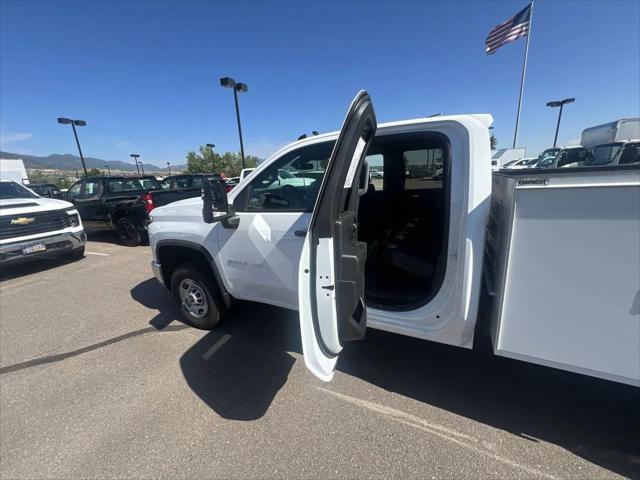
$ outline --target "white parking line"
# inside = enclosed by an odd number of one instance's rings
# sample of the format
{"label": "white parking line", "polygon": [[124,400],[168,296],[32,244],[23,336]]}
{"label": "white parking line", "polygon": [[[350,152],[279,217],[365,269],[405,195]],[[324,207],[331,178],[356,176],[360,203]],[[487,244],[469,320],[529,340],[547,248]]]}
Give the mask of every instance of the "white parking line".
{"label": "white parking line", "polygon": [[95,252],[84,251],[86,252],[84,253],[88,255],[103,256],[110,256],[110,254]]}
{"label": "white parking line", "polygon": [[476,453],[496,460],[523,471],[532,476],[544,477],[550,480],[555,480],[557,477],[536,468],[527,466],[497,454],[488,451],[478,445],[478,439],[469,436],[460,432],[455,431],[440,425],[433,424],[421,418],[396,409],[319,387],[313,387],[318,390],[329,394],[342,400],[378,413],[384,415],[389,419],[407,426],[421,430],[449,441]]}
{"label": "white parking line", "polygon": [[4,291],[12,288],[24,286],[28,285],[31,286],[46,283],[46,279],[40,279],[32,278],[25,280],[21,281],[8,285],[0,282],[0,291]]}
{"label": "white parking line", "polygon": [[231,335],[227,334],[223,335],[218,341],[203,354],[203,359],[208,361],[210,357],[217,351],[230,339]]}
{"label": "white parking line", "polygon": [[11,284],[7,285],[7,284],[0,283],[0,288],[5,289],[7,289],[19,286],[26,284],[31,283],[35,280],[33,279],[28,279]]}

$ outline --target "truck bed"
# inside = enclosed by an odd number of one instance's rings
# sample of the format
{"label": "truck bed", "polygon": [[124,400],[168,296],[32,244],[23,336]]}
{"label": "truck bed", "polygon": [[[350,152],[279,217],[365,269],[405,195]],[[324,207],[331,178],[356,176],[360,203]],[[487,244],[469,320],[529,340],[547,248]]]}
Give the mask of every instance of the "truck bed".
{"label": "truck bed", "polygon": [[488,288],[493,297],[490,329],[494,352],[499,355],[640,386],[640,168],[636,166],[559,169],[538,171],[526,170],[494,173],[493,178],[492,205],[486,244],[485,272]]}

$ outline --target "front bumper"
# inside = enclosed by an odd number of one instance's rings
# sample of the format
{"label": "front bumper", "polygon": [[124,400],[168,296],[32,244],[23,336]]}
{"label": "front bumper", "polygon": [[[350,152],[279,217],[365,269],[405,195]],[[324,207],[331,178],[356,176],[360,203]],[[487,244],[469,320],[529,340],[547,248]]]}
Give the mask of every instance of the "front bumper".
{"label": "front bumper", "polygon": [[[86,235],[84,231],[55,234],[50,236],[10,243],[0,245],[0,265],[8,265],[41,258],[54,257],[69,253],[77,249],[84,247],[86,243]],[[22,250],[25,245],[33,244],[34,243],[43,243],[46,247],[45,251],[25,255]]]}
{"label": "front bumper", "polygon": [[151,267],[154,275],[158,282],[164,287],[166,287],[161,267],[161,264],[157,262],[155,260],[151,262]]}

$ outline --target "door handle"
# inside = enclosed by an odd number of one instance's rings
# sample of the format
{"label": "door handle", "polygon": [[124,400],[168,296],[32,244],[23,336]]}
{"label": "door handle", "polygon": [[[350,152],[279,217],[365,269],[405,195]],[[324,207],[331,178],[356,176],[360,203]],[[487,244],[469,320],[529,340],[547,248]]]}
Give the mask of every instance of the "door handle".
{"label": "door handle", "polygon": [[300,237],[306,237],[307,231],[308,230],[296,230],[295,232],[294,230],[294,235]]}

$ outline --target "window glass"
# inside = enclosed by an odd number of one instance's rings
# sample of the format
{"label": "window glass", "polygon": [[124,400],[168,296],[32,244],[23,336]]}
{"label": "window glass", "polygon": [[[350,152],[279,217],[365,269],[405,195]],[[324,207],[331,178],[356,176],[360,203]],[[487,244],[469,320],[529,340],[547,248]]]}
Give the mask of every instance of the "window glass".
{"label": "window glass", "polygon": [[592,154],[587,162],[590,165],[605,165],[611,162],[615,155],[622,145],[622,143],[616,143],[610,144],[601,145],[594,147]]}
{"label": "window glass", "polygon": [[162,186],[160,182],[155,178],[151,177],[146,177],[148,178],[141,178],[140,181],[143,188],[147,190],[158,190],[162,189]]}
{"label": "window glass", "polygon": [[558,168],[568,166],[572,164],[580,162],[584,162],[589,156],[589,151],[583,148],[577,148],[575,149],[570,149],[562,151],[558,158],[557,165]]}
{"label": "window glass", "polygon": [[125,192],[140,191],[144,189],[139,179],[131,178],[125,178],[119,179],[109,180],[108,184],[107,189],[109,193],[120,193]]}
{"label": "window glass", "polygon": [[634,144],[632,145],[627,145],[624,149],[620,156],[618,163],[621,164],[625,164],[640,163],[640,144]]}
{"label": "window glass", "polygon": [[248,187],[249,191],[248,197],[247,210],[288,210],[305,211],[313,209],[319,190],[332,150],[334,142],[327,142],[302,148],[291,152],[262,171],[257,177],[253,179]]}
{"label": "window glass", "polygon": [[83,183],[79,182],[70,187],[70,188],[67,193],[68,197],[72,198],[76,198],[80,195],[82,184]]}
{"label": "window glass", "polygon": [[195,188],[199,187],[202,188],[203,184],[203,177],[193,177],[192,180],[191,187]]}
{"label": "window glass", "polygon": [[175,188],[187,188],[189,185],[189,178],[187,177],[177,177],[174,179],[175,183],[174,189]]}
{"label": "window glass", "polygon": [[434,180],[441,183],[444,180],[442,174],[445,156],[443,148],[435,148],[429,149],[405,151],[403,155],[405,166],[405,190],[426,188],[425,180]]}
{"label": "window glass", "polygon": [[8,182],[0,182],[0,199],[25,198],[38,198],[31,191],[17,183],[12,181]]}
{"label": "window glass", "polygon": [[94,197],[98,195],[99,184],[99,180],[89,180],[85,182],[84,186],[84,190],[82,195],[85,199],[86,198]]}
{"label": "window glass", "polygon": [[365,158],[369,166],[370,179],[374,186],[376,190],[382,190],[383,186],[384,170],[384,156],[381,154],[374,154],[368,155]]}
{"label": "window glass", "polygon": [[30,186],[29,188],[37,194],[43,196],[49,193],[51,188],[47,185],[39,185],[37,186]]}

